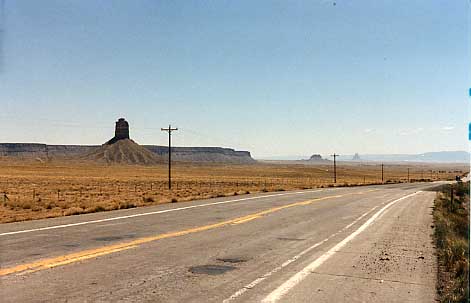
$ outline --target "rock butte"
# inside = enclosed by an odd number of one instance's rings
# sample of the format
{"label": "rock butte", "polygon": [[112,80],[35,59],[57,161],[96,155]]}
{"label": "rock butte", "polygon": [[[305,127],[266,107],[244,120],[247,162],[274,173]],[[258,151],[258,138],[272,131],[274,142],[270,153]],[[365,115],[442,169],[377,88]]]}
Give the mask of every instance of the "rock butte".
{"label": "rock butte", "polygon": [[[95,152],[94,157],[89,160],[109,162],[100,158],[99,154],[105,145],[111,146],[120,143],[111,150],[112,154],[116,155],[117,159],[122,159],[129,152],[129,148],[135,151],[135,147],[129,147],[130,143],[122,144],[126,141],[130,141],[137,145],[129,136],[129,124],[124,118],[120,118],[116,123],[115,128],[115,136],[110,140],[101,146],[93,145],[52,145],[32,143],[0,143],[0,157],[11,157],[23,159],[69,159],[86,158]],[[192,162],[228,163],[241,164],[248,164],[257,162],[251,156],[249,151],[237,151],[231,148],[213,147],[172,147],[172,157],[174,161]],[[167,159],[168,151],[168,146],[148,145],[138,145],[140,147],[152,153],[156,157],[148,157],[144,164],[151,164],[158,162],[162,162]],[[119,160],[118,163],[126,163],[128,162]],[[148,154],[141,149],[141,153]],[[140,154],[133,153],[135,157]],[[132,159],[131,163],[136,162]],[[148,160],[154,158],[154,160]],[[114,162],[114,160],[109,161]]]}

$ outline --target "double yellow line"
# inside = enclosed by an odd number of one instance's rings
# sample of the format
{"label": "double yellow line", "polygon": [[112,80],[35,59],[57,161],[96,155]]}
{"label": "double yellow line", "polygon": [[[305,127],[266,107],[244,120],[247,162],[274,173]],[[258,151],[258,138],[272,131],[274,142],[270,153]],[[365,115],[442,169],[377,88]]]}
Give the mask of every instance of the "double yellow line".
{"label": "double yellow line", "polygon": [[[298,206],[303,206],[311,204],[318,201],[342,197],[347,195],[338,195],[319,198],[294,203],[272,208],[266,210],[241,217],[212,224],[179,231],[141,238],[131,241],[78,252],[55,257],[51,258],[43,259],[29,263],[22,264],[12,267],[0,269],[0,276],[14,274],[21,275],[65,265],[125,250],[134,248],[146,243],[169,238],[177,237],[218,228],[230,225],[242,224],[272,213],[285,209]],[[363,194],[364,192],[359,192],[350,194]],[[373,189],[365,192],[374,191]]]}

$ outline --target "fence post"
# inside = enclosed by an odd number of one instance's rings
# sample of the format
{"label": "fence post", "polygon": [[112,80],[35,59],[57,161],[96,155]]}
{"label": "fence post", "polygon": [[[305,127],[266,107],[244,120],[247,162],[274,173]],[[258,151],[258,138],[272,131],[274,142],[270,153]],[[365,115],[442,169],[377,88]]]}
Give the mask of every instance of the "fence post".
{"label": "fence post", "polygon": [[453,206],[454,198],[453,187],[451,184],[450,191],[450,207],[451,211],[453,211],[454,205]]}

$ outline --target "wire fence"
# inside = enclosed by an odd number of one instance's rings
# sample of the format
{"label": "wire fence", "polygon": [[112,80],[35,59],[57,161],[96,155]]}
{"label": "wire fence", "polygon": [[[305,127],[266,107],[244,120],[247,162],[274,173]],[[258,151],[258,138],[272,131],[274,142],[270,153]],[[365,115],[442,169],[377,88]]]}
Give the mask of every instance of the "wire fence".
{"label": "wire fence", "polygon": [[149,199],[155,200],[159,197],[168,198],[180,198],[209,195],[222,195],[239,194],[258,191],[278,191],[294,189],[306,189],[320,187],[326,187],[406,182],[429,181],[436,180],[441,177],[420,178],[420,175],[414,178],[400,177],[389,178],[383,181],[377,176],[369,176],[350,178],[348,183],[340,181],[335,185],[329,176],[322,178],[259,178],[228,180],[172,180],[172,190],[168,190],[168,180],[132,181],[123,182],[117,181],[87,183],[51,182],[38,183],[10,182],[6,181],[0,182],[0,191],[2,195],[0,199],[3,203],[12,205],[24,202],[37,203],[55,202],[60,203],[77,203],[89,200],[100,202],[119,200],[128,201],[145,201]]}
{"label": "wire fence", "polygon": [[382,182],[380,173],[373,171],[363,175],[348,170],[341,170],[338,176],[336,185],[333,182],[332,173],[326,170],[322,173],[316,172],[315,176],[307,174],[302,175],[276,176],[271,177],[263,176],[242,177],[237,176],[237,172],[230,172],[234,175],[217,176],[208,172],[208,176],[181,174],[174,178],[172,184],[172,190],[168,190],[168,181],[161,175],[155,178],[141,175],[137,172],[126,172],[126,177],[108,176],[95,172],[88,175],[82,173],[75,176],[68,174],[55,175],[51,172],[43,173],[38,176],[31,174],[20,176],[0,177],[0,223],[98,212],[102,211],[124,209],[156,204],[232,196],[261,192],[270,192],[340,186],[352,186],[388,183],[427,181],[454,179],[455,174],[451,172],[432,174],[427,178],[419,171],[412,172],[408,177],[403,171],[389,172]]}

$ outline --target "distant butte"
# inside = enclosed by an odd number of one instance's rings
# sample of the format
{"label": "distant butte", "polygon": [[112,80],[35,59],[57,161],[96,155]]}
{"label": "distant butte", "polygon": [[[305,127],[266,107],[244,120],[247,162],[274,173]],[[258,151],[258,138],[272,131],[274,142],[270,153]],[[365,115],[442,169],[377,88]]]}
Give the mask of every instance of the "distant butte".
{"label": "distant butte", "polygon": [[[123,118],[119,118],[115,125],[115,136],[101,146],[93,145],[54,145],[27,143],[0,143],[0,157],[12,157],[26,159],[36,158],[43,159],[70,159],[89,160],[107,163],[151,165],[162,163],[168,158],[168,146],[146,145],[139,145],[130,138],[130,127],[128,122]],[[198,163],[223,163],[246,164],[256,163],[248,151],[237,151],[231,148],[213,147],[172,147],[172,156],[175,161]]]}
{"label": "distant butte", "polygon": [[115,136],[103,145],[84,155],[82,159],[87,160],[91,160],[113,164],[111,163],[127,164],[150,165],[158,164],[163,162],[163,159],[154,153],[131,140],[129,134],[129,123],[124,118],[120,118],[116,123],[115,128]]}

